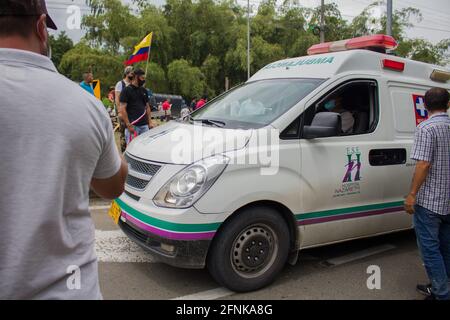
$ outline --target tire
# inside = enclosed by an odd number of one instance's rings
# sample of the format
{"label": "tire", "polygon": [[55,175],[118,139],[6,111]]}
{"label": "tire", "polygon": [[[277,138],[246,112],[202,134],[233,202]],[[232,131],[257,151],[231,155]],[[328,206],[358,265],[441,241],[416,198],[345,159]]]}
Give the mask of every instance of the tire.
{"label": "tire", "polygon": [[286,222],[276,210],[269,207],[258,206],[246,209],[227,220],[213,241],[207,259],[207,268],[214,279],[220,284],[236,292],[244,292],[257,290],[270,284],[285,265],[288,257],[290,246],[289,230]]}

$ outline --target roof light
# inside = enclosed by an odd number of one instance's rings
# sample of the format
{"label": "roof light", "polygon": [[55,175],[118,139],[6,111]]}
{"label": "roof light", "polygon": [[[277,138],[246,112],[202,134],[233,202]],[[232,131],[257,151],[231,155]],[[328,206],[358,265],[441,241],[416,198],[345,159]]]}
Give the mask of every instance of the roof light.
{"label": "roof light", "polygon": [[322,53],[326,53],[330,52],[330,45],[331,43],[327,42],[329,43],[325,43],[317,44],[312,46],[307,50],[307,54],[309,55],[313,55]]}
{"label": "roof light", "polygon": [[403,62],[393,60],[389,59],[383,59],[382,62],[382,64],[384,68],[393,70],[398,71],[404,71],[405,65],[405,63]]}
{"label": "roof light", "polygon": [[373,47],[376,48],[382,48],[392,50],[396,48],[398,44],[393,37],[385,35],[379,34],[378,35],[366,36],[350,39],[347,44],[347,49],[356,49]]}
{"label": "roof light", "polygon": [[446,82],[450,80],[450,72],[442,70],[436,69],[434,69],[430,76],[431,79],[435,81],[444,82]]}
{"label": "roof light", "polygon": [[310,55],[340,51],[343,51],[355,49],[367,49],[380,52],[386,52],[386,50],[392,50],[396,48],[398,44],[393,37],[380,34],[376,35],[366,36],[349,39],[333,42],[328,42],[314,45],[309,48],[307,52],[309,56]]}

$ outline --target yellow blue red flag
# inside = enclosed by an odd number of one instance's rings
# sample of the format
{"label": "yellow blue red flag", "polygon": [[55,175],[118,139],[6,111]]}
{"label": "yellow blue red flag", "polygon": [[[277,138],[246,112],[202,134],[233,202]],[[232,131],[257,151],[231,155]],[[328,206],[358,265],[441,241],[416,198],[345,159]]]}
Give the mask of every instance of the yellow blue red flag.
{"label": "yellow blue red flag", "polygon": [[130,58],[125,63],[125,65],[129,65],[142,61],[146,61],[148,58],[151,46],[153,32],[151,32],[136,46],[134,51]]}

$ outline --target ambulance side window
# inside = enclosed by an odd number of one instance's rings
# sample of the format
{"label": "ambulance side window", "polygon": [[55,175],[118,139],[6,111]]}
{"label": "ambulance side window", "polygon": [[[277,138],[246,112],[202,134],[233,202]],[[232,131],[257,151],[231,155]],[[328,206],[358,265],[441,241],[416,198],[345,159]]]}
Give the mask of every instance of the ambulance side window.
{"label": "ambulance side window", "polygon": [[340,136],[357,135],[370,133],[375,130],[378,120],[378,93],[376,80],[353,80],[339,86],[314,103],[302,114],[303,122],[302,126],[309,126],[314,125],[313,120],[316,114],[322,112],[332,112],[340,114],[342,125]]}

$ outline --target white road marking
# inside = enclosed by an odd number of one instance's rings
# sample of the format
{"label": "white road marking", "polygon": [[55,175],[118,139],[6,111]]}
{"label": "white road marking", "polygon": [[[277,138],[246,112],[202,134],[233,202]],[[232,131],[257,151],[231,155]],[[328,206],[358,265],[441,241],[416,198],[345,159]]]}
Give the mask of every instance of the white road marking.
{"label": "white road marking", "polygon": [[342,256],[326,260],[325,262],[330,265],[336,266],[340,265],[365,258],[373,255],[377,254],[397,248],[393,245],[387,244],[385,245],[384,245],[373,247],[355,252]]}
{"label": "white road marking", "polygon": [[109,209],[111,205],[99,205],[95,206],[89,206],[89,210],[91,211],[92,210],[102,210]]}
{"label": "white road marking", "polygon": [[218,288],[188,295],[179,297],[170,300],[212,300],[221,298],[234,294],[234,292],[227,289],[223,287]]}
{"label": "white road marking", "polygon": [[95,248],[98,259],[101,262],[119,262],[123,263],[128,262],[154,262],[154,260],[150,254],[146,252],[140,247],[129,239],[122,231],[118,230],[107,231],[97,230],[95,232]]}

